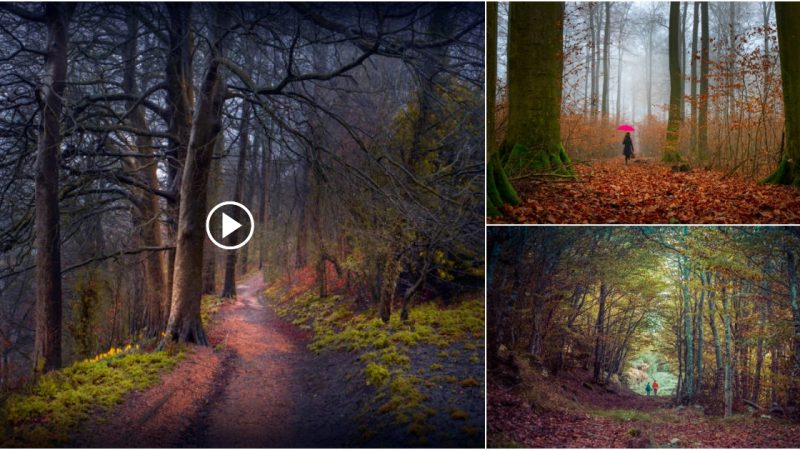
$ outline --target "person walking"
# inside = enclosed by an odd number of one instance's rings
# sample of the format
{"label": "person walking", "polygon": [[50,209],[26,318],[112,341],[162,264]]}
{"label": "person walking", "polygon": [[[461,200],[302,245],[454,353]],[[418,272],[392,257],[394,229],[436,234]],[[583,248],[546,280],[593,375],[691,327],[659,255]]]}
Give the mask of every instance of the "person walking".
{"label": "person walking", "polygon": [[648,381],[645,387],[646,392],[648,397],[650,396],[651,388],[651,386],[649,382]]}
{"label": "person walking", "polygon": [[654,393],[655,396],[657,396],[657,392],[659,387],[659,385],[656,380],[654,380],[652,386]]}
{"label": "person walking", "polygon": [[634,149],[632,140],[630,136],[630,132],[627,131],[622,143],[624,147],[623,153],[625,157],[625,164],[627,164],[629,159],[633,157],[634,153]]}

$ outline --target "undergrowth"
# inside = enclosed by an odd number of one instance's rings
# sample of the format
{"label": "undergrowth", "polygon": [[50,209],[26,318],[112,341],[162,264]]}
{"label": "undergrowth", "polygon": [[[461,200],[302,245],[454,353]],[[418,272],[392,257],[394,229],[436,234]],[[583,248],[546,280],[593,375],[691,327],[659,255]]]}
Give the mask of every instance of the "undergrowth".
{"label": "undergrowth", "polygon": [[632,422],[630,421],[639,422],[639,421],[646,422],[651,422],[653,419],[649,413],[637,410],[621,409],[609,409],[607,410],[597,410],[589,411],[589,414],[598,417],[604,417],[623,422]]}
{"label": "undergrowth", "polygon": [[103,354],[75,363],[67,368],[45,374],[24,392],[12,395],[0,409],[0,423],[6,423],[5,428],[0,427],[0,447],[49,447],[68,444],[71,434],[79,423],[100,410],[107,410],[121,402],[126,394],[135,389],[142,389],[157,383],[162,372],[173,367],[183,356],[183,352],[172,350],[147,353],[140,352],[138,346],[128,346],[121,348],[114,348]]}
{"label": "undergrowth", "polygon": [[[375,387],[379,414],[391,413],[397,423],[406,424],[408,432],[419,437],[421,443],[425,441],[425,435],[434,430],[427,420],[438,412],[424,404],[428,399],[421,388],[424,384],[430,386],[443,366],[435,362],[427,371],[430,376],[426,379],[424,370],[411,374],[410,349],[420,345],[440,346],[439,359],[461,356],[458,350],[448,350],[453,344],[461,343],[468,352],[469,361],[480,361],[478,353],[483,338],[484,326],[484,311],[482,298],[468,299],[446,308],[433,302],[417,305],[411,309],[408,320],[403,321],[395,314],[387,324],[378,317],[377,309],[373,307],[358,312],[352,304],[340,296],[319,297],[309,292],[285,292],[280,295],[280,289],[274,285],[266,290],[267,298],[279,298],[276,309],[277,313],[302,329],[313,331],[313,341],[308,347],[313,351],[333,350],[355,352],[363,366],[364,384]],[[453,377],[447,381],[465,388],[480,388],[480,383],[475,377],[462,380]],[[459,413],[451,416],[454,421],[463,421],[466,417]],[[472,430],[465,426],[463,432],[469,434]]]}
{"label": "undergrowth", "polygon": [[224,303],[226,299],[213,295],[203,295],[201,301],[201,320],[203,328],[207,329],[210,322],[214,315]]}

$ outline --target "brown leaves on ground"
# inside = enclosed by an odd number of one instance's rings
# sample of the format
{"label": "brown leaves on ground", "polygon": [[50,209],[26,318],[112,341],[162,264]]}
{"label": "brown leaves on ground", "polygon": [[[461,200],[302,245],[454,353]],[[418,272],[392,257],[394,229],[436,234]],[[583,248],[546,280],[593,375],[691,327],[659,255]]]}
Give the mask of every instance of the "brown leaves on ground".
{"label": "brown leaves on ground", "polygon": [[788,186],[761,185],[754,182],[733,177],[726,178],[722,172],[709,170],[695,169],[685,172],[673,171],[671,166],[643,159],[637,159],[626,165],[621,157],[612,160],[594,161],[589,164],[576,164],[577,180],[562,181],[545,178],[531,178],[514,182],[523,203],[516,207],[504,206],[505,217],[490,219],[491,223],[562,223],[567,224],[596,223],[600,224],[703,223],[729,224],[772,223],[800,223],[800,189]]}
{"label": "brown leaves on ground", "polygon": [[[663,401],[654,402],[659,408],[648,412],[639,420],[622,420],[610,417],[599,417],[590,413],[577,410],[551,411],[540,410],[523,399],[511,390],[490,384],[488,391],[488,441],[490,447],[567,448],[679,447],[684,448],[798,448],[800,444],[800,426],[781,419],[742,415],[737,415],[730,419],[707,416],[693,408],[677,409],[671,408]],[[609,411],[615,409],[639,410],[642,401],[656,400],[641,398],[635,400],[622,396],[615,396],[619,403],[613,408],[585,405],[588,411]]]}

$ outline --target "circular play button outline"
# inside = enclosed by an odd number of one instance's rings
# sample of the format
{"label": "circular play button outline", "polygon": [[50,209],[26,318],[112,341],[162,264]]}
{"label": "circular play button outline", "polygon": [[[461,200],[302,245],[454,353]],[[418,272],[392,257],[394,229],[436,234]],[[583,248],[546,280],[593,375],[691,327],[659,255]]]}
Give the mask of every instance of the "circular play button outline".
{"label": "circular play button outline", "polygon": [[[247,244],[252,237],[254,233],[255,224],[254,219],[249,209],[242,204],[234,201],[227,201],[216,204],[207,215],[205,227],[207,235],[212,242],[218,247],[227,250],[234,250],[242,247]],[[210,221],[215,211],[221,207],[227,205],[234,205],[244,210],[248,217],[251,225],[249,233],[246,239],[242,242],[236,245],[230,246],[223,245],[214,238],[210,230]]]}

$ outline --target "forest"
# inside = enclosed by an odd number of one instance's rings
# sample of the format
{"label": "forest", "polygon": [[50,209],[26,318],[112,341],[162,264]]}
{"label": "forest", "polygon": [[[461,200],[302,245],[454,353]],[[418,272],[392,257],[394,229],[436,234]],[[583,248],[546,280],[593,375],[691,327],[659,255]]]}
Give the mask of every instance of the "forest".
{"label": "forest", "polygon": [[[523,446],[649,447],[657,445],[715,447],[797,447],[798,391],[800,384],[800,307],[797,260],[800,249],[800,230],[794,227],[490,227],[487,239],[489,410],[489,442],[502,447],[514,442]],[[649,397],[650,384],[656,381],[661,385],[657,396]],[[593,441],[588,436],[595,430],[603,437]],[[582,430],[570,435],[567,426]]]}
{"label": "forest", "polygon": [[[489,5],[487,21],[487,88],[489,92],[487,123],[491,158],[488,182],[487,214],[501,222],[575,223],[797,223],[798,191],[783,185],[798,186],[798,118],[793,106],[798,103],[797,33],[800,14],[793,2],[568,2]],[[630,135],[630,162],[622,157],[625,131]],[[566,208],[559,199],[575,200]]]}
{"label": "forest", "polygon": [[[271,351],[262,376],[282,378],[266,369],[287,361],[278,356],[290,341],[309,373],[325,373],[307,343],[312,330],[291,328],[313,322],[325,311],[338,314],[326,324],[337,331],[364,323],[389,336],[414,325],[425,311],[470,306],[481,322],[468,328],[482,340],[482,304],[464,299],[482,296],[484,228],[484,13],[482,4],[150,3],[54,3],[0,4],[0,211],[0,403],[0,445],[76,445],[74,428],[100,406],[109,411],[132,389],[144,390],[175,366],[177,384],[191,379],[211,395],[219,391],[261,342]],[[221,250],[206,238],[206,213],[222,201],[236,201],[248,207],[254,217],[252,241],[238,250]],[[379,381],[364,388],[362,359],[345,360],[355,370],[338,382],[364,390],[368,406],[386,395],[410,358],[404,354],[380,371]],[[483,434],[482,412],[441,426],[467,440]],[[314,436],[299,428],[269,444],[240,430],[244,446],[295,446]],[[368,432],[358,438],[376,445],[411,445],[407,434]],[[231,447],[237,432],[172,445]],[[264,382],[251,378],[239,394],[265,408],[277,402],[246,394]],[[457,381],[473,376],[482,384],[482,354]],[[295,404],[317,410],[317,425],[331,409],[295,399]],[[283,302],[313,307],[298,318]],[[101,378],[123,392],[101,392]],[[456,341],[461,331],[455,322],[447,337]],[[277,302],[283,305],[287,318],[274,317]],[[415,386],[402,386],[408,395],[422,397]],[[403,347],[413,358],[417,339]],[[206,364],[185,365],[194,358],[207,358]],[[294,396],[311,395],[302,388],[291,388]],[[212,420],[214,415],[200,411],[197,420]],[[439,322],[425,335],[433,341]],[[159,411],[169,410],[169,392]],[[397,401],[380,412],[396,411]],[[67,383],[76,390],[65,399]],[[455,438],[442,434],[436,444]],[[208,387],[201,381],[210,367]],[[183,402],[199,405],[209,398]],[[153,445],[170,445],[153,437]]]}

